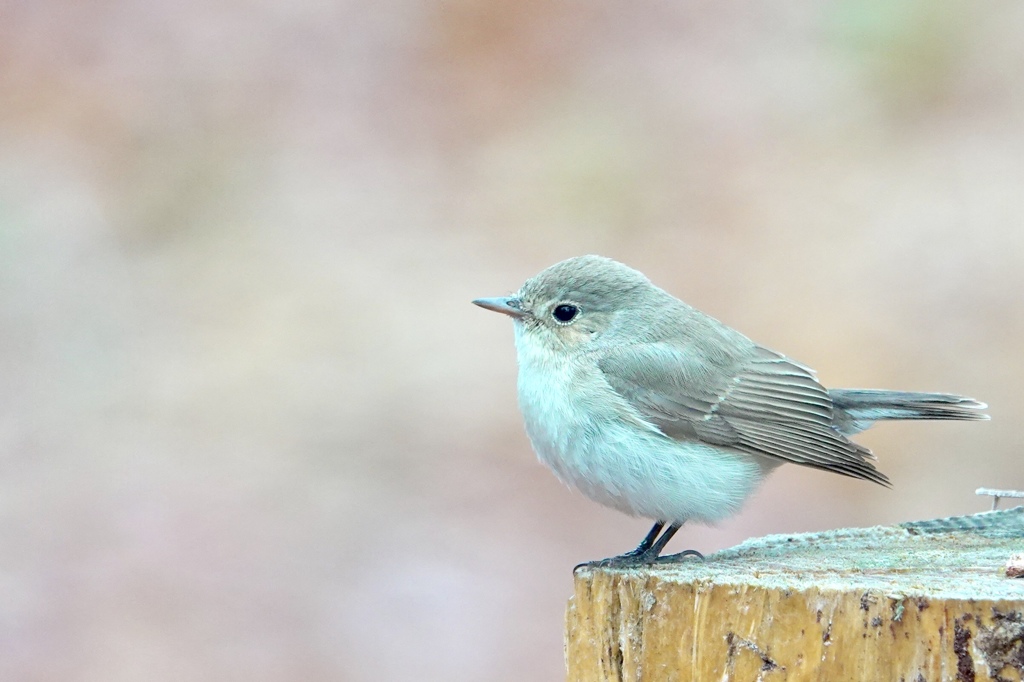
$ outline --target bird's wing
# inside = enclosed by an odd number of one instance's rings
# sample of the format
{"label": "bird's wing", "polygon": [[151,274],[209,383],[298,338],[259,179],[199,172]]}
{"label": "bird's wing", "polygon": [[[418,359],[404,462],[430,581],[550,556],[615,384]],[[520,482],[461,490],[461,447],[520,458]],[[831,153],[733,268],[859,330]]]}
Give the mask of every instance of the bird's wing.
{"label": "bird's wing", "polygon": [[666,343],[645,343],[618,347],[604,355],[597,363],[610,387],[671,438],[689,438],[888,485],[888,479],[873,466],[870,450],[853,443],[833,428],[833,406],[827,390],[818,383],[811,370],[775,352],[753,345],[731,356],[705,355],[696,345],[681,349]]}

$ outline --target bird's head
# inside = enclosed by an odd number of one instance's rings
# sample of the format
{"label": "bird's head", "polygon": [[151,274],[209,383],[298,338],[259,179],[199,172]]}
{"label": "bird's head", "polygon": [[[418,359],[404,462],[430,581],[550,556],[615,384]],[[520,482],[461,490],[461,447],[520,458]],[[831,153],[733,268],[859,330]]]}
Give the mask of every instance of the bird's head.
{"label": "bird's head", "polygon": [[505,314],[513,318],[519,334],[553,349],[567,349],[580,348],[595,340],[615,326],[625,323],[656,303],[661,292],[643,274],[616,261],[599,256],[588,255],[568,259],[551,266],[525,282],[518,292],[508,297],[477,299],[473,303],[486,309]]}

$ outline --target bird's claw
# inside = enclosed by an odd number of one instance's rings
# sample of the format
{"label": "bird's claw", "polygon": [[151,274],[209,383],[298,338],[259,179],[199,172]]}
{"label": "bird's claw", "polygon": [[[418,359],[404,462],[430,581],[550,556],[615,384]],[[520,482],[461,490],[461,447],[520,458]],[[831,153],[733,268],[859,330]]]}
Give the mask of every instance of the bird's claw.
{"label": "bird's claw", "polygon": [[675,563],[683,560],[689,557],[694,557],[701,561],[705,561],[705,556],[698,551],[690,549],[677,553],[659,557],[653,561],[656,563]]}

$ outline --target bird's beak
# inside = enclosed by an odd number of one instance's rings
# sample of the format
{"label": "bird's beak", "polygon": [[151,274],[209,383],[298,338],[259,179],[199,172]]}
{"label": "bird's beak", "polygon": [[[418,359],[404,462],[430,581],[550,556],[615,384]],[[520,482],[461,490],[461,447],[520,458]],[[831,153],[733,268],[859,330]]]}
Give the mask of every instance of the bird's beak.
{"label": "bird's beak", "polygon": [[517,319],[527,316],[529,314],[522,307],[522,303],[518,298],[512,297],[497,297],[495,298],[489,298],[475,299],[472,303],[485,309],[504,314]]}

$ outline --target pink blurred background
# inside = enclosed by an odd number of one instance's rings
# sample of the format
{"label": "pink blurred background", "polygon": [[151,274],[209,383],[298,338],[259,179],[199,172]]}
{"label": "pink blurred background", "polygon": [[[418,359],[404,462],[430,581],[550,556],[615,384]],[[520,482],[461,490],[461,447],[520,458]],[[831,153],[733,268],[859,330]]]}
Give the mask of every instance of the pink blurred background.
{"label": "pink blurred background", "polygon": [[754,535],[902,521],[986,509],[975,487],[1022,487],[1024,399],[1024,5],[1014,2],[643,2],[229,2],[19,2],[0,2],[0,601],[0,679],[44,681],[561,680],[562,616],[575,563],[632,548],[649,527],[568,492],[534,459],[515,405],[515,363],[510,322],[469,305],[470,298],[508,293],[541,268],[573,254],[602,253],[630,263],[665,288],[762,342],[816,368],[825,385],[956,391],[990,402],[991,423],[885,425],[863,436],[895,483],[892,490],[792,466],[778,472],[739,516],[716,528],[687,527],[673,546],[715,550]]}

